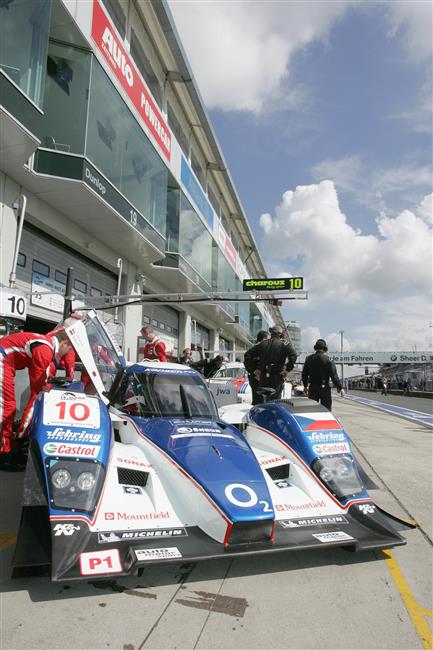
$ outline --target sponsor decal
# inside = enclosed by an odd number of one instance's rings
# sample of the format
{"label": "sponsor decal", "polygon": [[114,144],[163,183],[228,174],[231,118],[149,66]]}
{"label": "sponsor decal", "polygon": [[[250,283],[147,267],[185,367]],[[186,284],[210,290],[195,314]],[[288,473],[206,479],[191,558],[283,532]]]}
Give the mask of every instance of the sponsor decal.
{"label": "sponsor decal", "polygon": [[123,572],[118,549],[110,549],[105,551],[97,551],[82,553],[80,555],[80,571],[81,575],[88,575],[114,573]]}
{"label": "sponsor decal", "polygon": [[288,278],[275,278],[253,279],[243,279],[243,290],[246,291],[255,289],[264,290],[273,290],[277,289],[288,290],[303,289],[303,277],[292,277]]}
{"label": "sponsor decal", "polygon": [[306,437],[313,443],[322,443],[341,442],[345,442],[346,438],[344,433],[333,432],[325,433],[320,431],[318,432],[313,432]]}
{"label": "sponsor decal", "polygon": [[71,523],[65,523],[63,524],[56,524],[53,529],[54,535],[55,536],[60,536],[62,535],[69,536],[73,535],[76,531],[80,530],[80,526],[78,524],[77,526]]}
{"label": "sponsor decal", "polygon": [[292,504],[294,503],[289,504],[283,503],[274,505],[275,510],[278,512],[290,511],[309,510],[324,507],[326,506],[325,501],[321,500],[321,501],[310,502],[299,504]]}
{"label": "sponsor decal", "polygon": [[160,538],[181,537],[187,536],[186,528],[167,528],[165,529],[153,529],[133,531],[119,531],[102,533],[98,533],[98,543],[100,544],[117,542],[121,542],[125,540],[148,539]]}
{"label": "sponsor decal", "polygon": [[217,391],[216,394],[217,396],[222,395],[230,395],[231,391],[230,392],[230,388],[221,388],[217,387]]}
{"label": "sponsor decal", "polygon": [[177,430],[178,433],[213,433],[218,434],[222,432],[219,428],[211,427],[190,427],[184,426],[182,427],[178,427]]}
{"label": "sponsor decal", "polygon": [[49,455],[60,456],[82,457],[95,458],[99,455],[100,446],[92,445],[72,445],[55,442],[50,442],[45,444],[43,449],[45,454]]}
{"label": "sponsor decal", "polygon": [[135,513],[113,512],[106,512],[104,516],[106,520],[133,521],[161,519],[166,519],[170,517],[169,511],[161,512],[155,513],[154,512],[148,513]]}
{"label": "sponsor decal", "polygon": [[323,525],[338,524],[349,524],[348,520],[343,516],[339,515],[333,516],[324,516],[308,518],[297,519],[287,520],[282,520],[278,523],[284,528],[295,528],[317,526]]}
{"label": "sponsor decal", "polygon": [[268,459],[263,459],[265,460],[260,461],[260,466],[269,465],[267,464],[272,464],[286,460],[288,460],[288,457],[284,455],[283,456],[279,456]]}
{"label": "sponsor decal", "polygon": [[348,443],[344,442],[345,443],[323,444],[313,444],[313,451],[318,455],[346,454],[350,454],[350,449]]}
{"label": "sponsor decal", "polygon": [[137,486],[131,486],[123,485],[123,490],[126,494],[141,495],[142,493],[143,492],[141,487]]}
{"label": "sponsor decal", "polygon": [[360,504],[359,503],[358,508],[364,515],[370,514],[374,514],[375,512],[375,506],[372,504]]}
{"label": "sponsor decal", "polygon": [[79,431],[75,431],[71,429],[66,429],[58,427],[53,430],[46,431],[46,436],[48,440],[59,440],[71,442],[85,442],[96,443],[101,441],[102,435],[98,434],[91,433],[85,430]]}
{"label": "sponsor decal", "polygon": [[98,429],[100,425],[100,408],[98,400],[79,393],[74,393],[68,392],[59,394],[59,391],[51,391],[44,396],[44,407],[43,424],[58,427],[76,427],[82,429]]}
{"label": "sponsor decal", "polygon": [[145,463],[138,459],[134,458],[118,458],[117,457],[116,462],[134,466],[135,467],[145,468],[147,469],[152,467],[152,464]]}
{"label": "sponsor decal", "polygon": [[171,150],[171,133],[144,82],[141,78],[135,65],[124,48],[121,41],[114,27],[102,8],[98,0],[94,0],[93,5],[92,30],[92,39],[114,73],[137,111],[143,123],[152,134],[166,159],[170,162]]}
{"label": "sponsor decal", "polygon": [[106,192],[106,186],[101,182],[100,178],[93,174],[87,166],[85,166],[85,178],[89,180],[89,181],[98,191],[102,196],[104,196]]}
{"label": "sponsor decal", "polygon": [[134,549],[135,554],[138,561],[149,560],[158,560],[165,559],[178,558],[183,557],[177,547],[168,547],[166,548],[144,549]]}
{"label": "sponsor decal", "polygon": [[276,486],[277,487],[281,489],[285,488],[290,487],[290,484],[288,480],[282,479],[278,479],[280,480],[275,480],[274,482]]}
{"label": "sponsor decal", "polygon": [[354,538],[342,531],[331,532],[314,534],[312,536],[317,539],[322,543],[338,541],[352,540]]}

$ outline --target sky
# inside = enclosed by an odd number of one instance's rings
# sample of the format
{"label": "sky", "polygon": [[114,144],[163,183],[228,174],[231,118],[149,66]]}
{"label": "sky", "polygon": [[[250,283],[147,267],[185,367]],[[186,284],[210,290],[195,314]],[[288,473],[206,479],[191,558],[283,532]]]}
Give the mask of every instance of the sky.
{"label": "sky", "polygon": [[187,56],[259,249],[269,277],[303,275],[308,301],[290,301],[282,306],[283,317],[301,324],[303,350],[308,351],[319,336],[327,339],[330,350],[340,350],[340,330],[344,330],[344,350],[424,350],[432,348],[432,7],[431,1],[356,2],[304,0],[300,1],[168,0]]}

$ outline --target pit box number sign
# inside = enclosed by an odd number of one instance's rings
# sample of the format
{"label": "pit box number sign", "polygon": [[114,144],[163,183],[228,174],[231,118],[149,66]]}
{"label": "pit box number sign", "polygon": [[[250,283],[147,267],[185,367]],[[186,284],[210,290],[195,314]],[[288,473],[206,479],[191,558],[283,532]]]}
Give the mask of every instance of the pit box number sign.
{"label": "pit box number sign", "polygon": [[295,290],[303,290],[303,277],[291,277],[285,278],[266,278],[244,279],[243,282],[243,291],[256,291]]}

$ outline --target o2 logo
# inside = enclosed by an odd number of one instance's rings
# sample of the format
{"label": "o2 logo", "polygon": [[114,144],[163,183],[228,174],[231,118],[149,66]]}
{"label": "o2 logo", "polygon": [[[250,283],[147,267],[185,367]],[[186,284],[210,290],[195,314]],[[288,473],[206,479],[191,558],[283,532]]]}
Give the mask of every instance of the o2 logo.
{"label": "o2 logo", "polygon": [[[228,500],[233,504],[239,507],[246,508],[254,507],[259,503],[263,508],[263,512],[274,512],[268,501],[264,500],[259,500],[257,494],[251,487],[241,483],[233,483],[226,486],[225,490],[225,494]],[[241,493],[243,493],[243,498],[239,498]],[[233,493],[236,491],[237,495]]]}

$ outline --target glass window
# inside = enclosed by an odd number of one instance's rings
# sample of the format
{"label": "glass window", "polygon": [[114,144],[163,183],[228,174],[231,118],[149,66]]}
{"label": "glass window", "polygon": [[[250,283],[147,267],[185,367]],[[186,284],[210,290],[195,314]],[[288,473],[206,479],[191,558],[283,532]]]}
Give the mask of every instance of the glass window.
{"label": "glass window", "polygon": [[120,34],[122,39],[126,38],[125,37],[126,31],[126,16],[128,0],[101,0],[108,13],[112,21]]}
{"label": "glass window", "polygon": [[211,282],[211,267],[210,262],[212,254],[212,238],[209,232],[182,193],[181,200],[181,206],[179,232],[179,251],[189,264],[210,284]]}
{"label": "glass window", "polygon": [[154,319],[153,320],[152,318],[151,323],[154,327],[158,327],[158,321]]}
{"label": "glass window", "polygon": [[26,255],[22,253],[19,253],[18,256],[17,265],[21,267],[25,267],[26,265]]}
{"label": "glass window", "polygon": [[169,325],[168,324],[166,328],[168,333],[171,333],[172,331],[172,327]]}
{"label": "glass window", "polygon": [[92,78],[89,108],[88,133],[86,148],[87,156],[108,178],[119,190],[154,226],[165,237],[166,223],[168,170],[98,63],[94,60],[92,67]]}
{"label": "glass window", "polygon": [[44,116],[41,136],[42,146],[59,151],[82,154],[84,149],[90,74],[90,54],[80,49],[50,41],[46,66],[47,70],[44,105]]}
{"label": "glass window", "polygon": [[0,5],[0,67],[22,90],[26,95],[40,107],[42,107],[48,40],[48,32],[51,9],[51,0],[40,0],[36,2],[29,2],[29,0],[1,0]]}
{"label": "glass window", "polygon": [[193,149],[191,149],[191,156],[190,160],[191,164],[191,167],[196,175],[196,176],[203,188],[204,186],[204,173],[203,168],[201,165],[198,157]]}
{"label": "glass window", "polygon": [[175,112],[173,108],[169,102],[167,102],[167,116],[168,124],[176,138],[182,150],[187,158],[189,158],[189,146],[188,139],[182,128],[180,123],[176,116]]}
{"label": "glass window", "polygon": [[159,329],[162,331],[164,331],[166,329],[165,324],[161,322],[159,325]]}
{"label": "glass window", "polygon": [[161,87],[157,76],[154,71],[150,62],[144,51],[134,30],[135,29],[131,29],[131,40],[130,49],[132,57],[156,101],[161,107],[162,99]]}
{"label": "glass window", "polygon": [[142,317],[143,324],[144,323],[150,324],[150,318],[148,316],[144,315]]}
{"label": "glass window", "polygon": [[58,270],[56,270],[55,273],[55,280],[60,283],[66,286],[67,276],[65,273]]}
{"label": "glass window", "polygon": [[144,373],[135,373],[129,378],[127,393],[124,397],[125,401],[131,401],[131,394],[141,398],[136,403],[139,413],[143,417],[155,416],[160,417],[198,417],[215,418],[217,414],[213,401],[202,378],[194,373],[184,374],[180,377],[176,375]]}
{"label": "glass window", "polygon": [[87,284],[77,279],[75,279],[74,282],[74,289],[75,289],[81,293],[84,294],[88,293],[87,292]]}
{"label": "glass window", "polygon": [[32,267],[33,271],[38,273],[47,277],[49,277],[50,273],[50,267],[44,263],[42,263],[36,260],[33,260]]}
{"label": "glass window", "polygon": [[213,190],[212,189],[210,185],[208,185],[208,197],[217,215],[219,215],[220,211],[220,202],[217,196]]}
{"label": "glass window", "polygon": [[90,294],[92,296],[101,296],[102,298],[103,293],[101,290],[94,287],[91,287]]}
{"label": "glass window", "polygon": [[177,253],[179,249],[179,222],[180,200],[181,191],[177,189],[169,188],[167,196],[167,212],[166,235],[166,248],[167,252]]}

